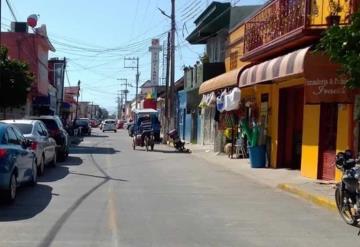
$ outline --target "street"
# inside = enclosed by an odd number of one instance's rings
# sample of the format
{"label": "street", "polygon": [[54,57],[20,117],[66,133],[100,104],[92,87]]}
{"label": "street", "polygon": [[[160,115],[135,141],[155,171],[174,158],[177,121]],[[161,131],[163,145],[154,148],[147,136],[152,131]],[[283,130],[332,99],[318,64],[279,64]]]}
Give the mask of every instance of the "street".
{"label": "street", "polygon": [[346,225],[337,213],[324,210],[278,190],[273,189],[204,161],[189,154],[176,153],[173,149],[162,145],[155,146],[155,152],[146,152],[144,148],[138,147],[136,151],[132,151],[131,140],[124,129],[114,133],[103,133],[93,129],[93,136],[84,138],[83,142],[72,148],[69,159],[55,168],[48,168],[36,188],[26,187],[19,189],[18,197],[13,205],[0,205],[0,246],[133,246],[137,247],[146,246],[283,246],[357,246],[360,240],[357,234],[357,229]]}

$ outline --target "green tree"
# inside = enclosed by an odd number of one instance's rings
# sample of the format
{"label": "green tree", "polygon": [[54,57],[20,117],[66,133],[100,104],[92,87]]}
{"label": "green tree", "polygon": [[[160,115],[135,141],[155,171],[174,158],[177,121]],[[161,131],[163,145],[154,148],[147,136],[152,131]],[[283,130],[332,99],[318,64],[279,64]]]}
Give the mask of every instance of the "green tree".
{"label": "green tree", "polygon": [[347,83],[347,87],[352,88],[360,88],[360,20],[360,11],[351,16],[351,24],[346,26],[334,26],[328,29],[325,34],[321,39],[316,50],[324,52],[329,56],[332,61],[341,65],[341,69],[339,73],[346,76],[348,78]]}
{"label": "green tree", "polygon": [[6,118],[6,110],[9,108],[13,108],[22,106],[26,104],[27,95],[31,87],[34,78],[27,64],[17,60],[10,60],[8,57],[8,49],[0,45],[0,107],[3,111],[3,117]]}

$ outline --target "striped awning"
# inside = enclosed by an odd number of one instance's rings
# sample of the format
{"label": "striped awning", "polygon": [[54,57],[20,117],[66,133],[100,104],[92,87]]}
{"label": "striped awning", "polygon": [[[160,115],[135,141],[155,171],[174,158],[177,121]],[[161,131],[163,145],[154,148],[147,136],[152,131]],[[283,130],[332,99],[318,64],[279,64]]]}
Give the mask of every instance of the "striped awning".
{"label": "striped awning", "polygon": [[304,63],[305,57],[310,47],[307,47],[290,53],[264,62],[257,65],[255,65],[244,70],[240,77],[239,82],[239,87],[243,87],[248,86],[259,83],[296,75],[304,73]]}
{"label": "striped awning", "polygon": [[245,67],[241,67],[222,74],[206,81],[201,84],[199,90],[199,94],[202,94],[211,92],[220,89],[230,87],[237,86],[239,75],[244,68]]}

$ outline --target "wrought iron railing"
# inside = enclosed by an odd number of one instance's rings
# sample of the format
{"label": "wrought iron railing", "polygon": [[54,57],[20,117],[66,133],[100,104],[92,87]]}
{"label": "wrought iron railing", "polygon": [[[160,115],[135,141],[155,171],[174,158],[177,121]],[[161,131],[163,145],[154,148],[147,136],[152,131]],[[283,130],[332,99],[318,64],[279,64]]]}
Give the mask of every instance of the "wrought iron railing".
{"label": "wrought iron railing", "polygon": [[306,6],[306,0],[275,0],[269,4],[263,9],[249,20],[245,24],[245,53],[265,44],[268,43],[281,36],[292,31],[305,26]]}
{"label": "wrought iron railing", "polygon": [[[245,41],[244,52],[245,54],[259,47],[272,42],[284,36],[295,32],[300,29],[326,27],[326,16],[328,13],[328,4],[323,0],[274,0],[270,2],[256,14],[245,23]],[[351,2],[357,0],[346,0],[343,13],[341,13],[341,23],[343,24],[347,22],[351,7]]]}

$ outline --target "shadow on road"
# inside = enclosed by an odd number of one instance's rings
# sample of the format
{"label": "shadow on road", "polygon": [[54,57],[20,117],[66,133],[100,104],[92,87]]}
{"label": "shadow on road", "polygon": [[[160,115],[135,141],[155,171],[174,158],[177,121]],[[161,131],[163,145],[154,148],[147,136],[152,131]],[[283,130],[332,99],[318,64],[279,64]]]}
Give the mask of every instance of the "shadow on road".
{"label": "shadow on road", "polygon": [[81,176],[84,176],[94,178],[105,179],[114,181],[123,182],[128,182],[128,180],[122,179],[114,178],[107,176],[102,176],[90,174],[75,172],[70,172],[70,174]]}
{"label": "shadow on road", "polygon": [[74,156],[70,156],[63,162],[59,163],[60,165],[71,166],[77,166],[82,164],[83,162],[83,160],[79,157]]}
{"label": "shadow on road", "polygon": [[80,146],[75,147],[71,148],[70,153],[73,154],[114,154],[120,152],[119,150],[115,150],[114,148],[102,147],[81,146]]}
{"label": "shadow on road", "polygon": [[155,150],[149,152],[153,152],[160,153],[173,154],[182,154],[182,153],[176,150],[164,150],[154,149]]}
{"label": "shadow on road", "polygon": [[47,207],[51,200],[53,195],[52,192],[52,187],[47,185],[39,184],[33,188],[31,187],[23,187],[18,189],[17,197],[14,203],[10,205],[7,205],[3,203],[0,204],[0,222],[12,221],[16,221],[21,220],[32,218],[41,212]]}
{"label": "shadow on road", "polygon": [[89,135],[91,136],[86,136],[86,138],[107,138],[110,136],[106,135]]}
{"label": "shadow on road", "polygon": [[60,180],[66,177],[69,173],[69,168],[65,166],[62,166],[58,165],[54,168],[49,168],[45,170],[45,175],[40,177],[38,177],[38,181],[41,182],[52,182]]}

